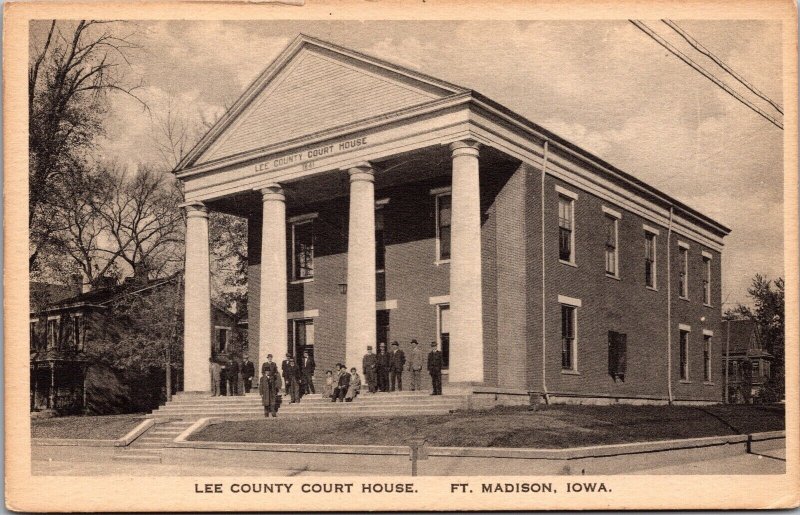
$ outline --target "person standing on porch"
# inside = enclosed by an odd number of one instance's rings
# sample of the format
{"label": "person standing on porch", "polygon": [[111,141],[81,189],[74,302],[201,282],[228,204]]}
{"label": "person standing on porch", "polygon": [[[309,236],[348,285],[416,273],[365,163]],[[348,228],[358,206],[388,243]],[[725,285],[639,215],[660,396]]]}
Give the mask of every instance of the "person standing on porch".
{"label": "person standing on porch", "polygon": [[395,340],[392,344],[392,351],[390,359],[390,369],[391,391],[395,391],[396,386],[398,391],[402,391],[402,376],[406,360],[404,352],[399,349],[399,343]]}
{"label": "person standing on porch", "polygon": [[227,387],[228,395],[238,395],[239,366],[235,359],[231,356],[226,366],[226,371]]}
{"label": "person standing on porch", "polygon": [[262,374],[259,383],[259,393],[262,399],[262,403],[264,407],[264,416],[267,417],[270,415],[276,418],[278,393],[280,389],[280,377],[278,373],[277,366],[271,360],[273,355],[269,354],[266,361],[262,367]]}
{"label": "person standing on porch", "polygon": [[272,361],[272,354],[267,354],[267,360],[262,364],[261,371],[261,375],[266,374],[268,370],[273,370],[277,375],[278,369],[276,363]]}
{"label": "person standing on porch", "polygon": [[378,391],[387,392],[389,389],[389,379],[390,357],[386,351],[386,343],[378,343],[377,367],[376,365]]}
{"label": "person standing on porch", "polygon": [[283,376],[284,382],[284,392],[287,396],[289,393],[289,388],[288,373],[289,361],[291,356],[288,352],[281,364],[281,371]]}
{"label": "person standing on porch", "polygon": [[291,403],[300,403],[300,387],[301,375],[300,370],[293,358],[290,357],[285,371],[284,379],[286,388],[291,397]]}
{"label": "person standing on porch", "polygon": [[210,366],[209,364],[209,369],[211,380],[212,396],[220,396],[220,390],[221,367],[213,358],[209,358]]}
{"label": "person standing on porch", "polygon": [[249,393],[252,387],[252,380],[255,374],[255,367],[252,361],[249,360],[249,355],[244,355],[244,361],[241,368],[241,374],[243,379],[244,387],[244,392]]}
{"label": "person standing on porch", "polygon": [[432,351],[428,354],[427,365],[427,369],[431,375],[432,383],[432,391],[431,395],[441,395],[442,391],[441,380],[442,376],[443,360],[442,353],[437,348],[437,343],[432,340],[431,345]]}
{"label": "person standing on porch", "polygon": [[376,378],[377,366],[377,357],[373,352],[372,346],[367,346],[367,352],[364,356],[362,362],[362,372],[366,381],[369,393],[375,393],[377,389],[376,384],[377,376]]}
{"label": "person standing on porch", "polygon": [[304,394],[315,394],[315,389],[313,379],[315,368],[315,363],[313,358],[310,354],[308,350],[304,350],[301,366],[301,370],[303,381]]}
{"label": "person standing on porch", "polygon": [[412,347],[410,354],[408,369],[411,373],[411,391],[421,390],[421,372],[423,365],[424,357],[416,339],[411,340]]}

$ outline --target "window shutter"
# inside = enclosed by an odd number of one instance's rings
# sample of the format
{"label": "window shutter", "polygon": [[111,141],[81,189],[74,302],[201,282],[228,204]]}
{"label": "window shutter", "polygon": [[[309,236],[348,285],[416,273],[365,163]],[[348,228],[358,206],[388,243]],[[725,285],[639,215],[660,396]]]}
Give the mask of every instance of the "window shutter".
{"label": "window shutter", "polygon": [[621,379],[624,383],[627,365],[627,335],[623,333],[619,333],[614,331],[608,331],[608,338],[609,345],[608,356],[608,371],[614,380]]}

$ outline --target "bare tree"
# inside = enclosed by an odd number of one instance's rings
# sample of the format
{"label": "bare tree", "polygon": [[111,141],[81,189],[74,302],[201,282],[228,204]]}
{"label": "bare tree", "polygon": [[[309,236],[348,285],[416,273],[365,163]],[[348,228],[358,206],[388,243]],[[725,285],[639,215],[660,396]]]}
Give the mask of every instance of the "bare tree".
{"label": "bare tree", "polygon": [[127,175],[117,169],[106,169],[98,186],[106,191],[99,197],[109,199],[94,206],[95,211],[102,221],[104,235],[109,242],[106,248],[108,253],[128,265],[136,276],[145,281],[149,278],[162,276],[178,266],[182,260],[183,220],[179,206],[182,197],[171,175],[142,166],[132,175]]}
{"label": "bare tree", "polygon": [[141,84],[130,80],[126,73],[130,68],[130,56],[138,47],[131,42],[135,27],[121,22],[88,20],[58,22],[54,20],[34,28],[42,28],[40,42],[32,45],[29,66],[29,227],[30,231],[29,266],[33,269],[42,250],[62,227],[58,226],[51,215],[52,201],[62,196],[64,186],[85,170],[86,153],[92,146],[95,137],[102,132],[102,119],[107,107],[107,95],[112,92],[119,92],[137,99],[136,90]]}

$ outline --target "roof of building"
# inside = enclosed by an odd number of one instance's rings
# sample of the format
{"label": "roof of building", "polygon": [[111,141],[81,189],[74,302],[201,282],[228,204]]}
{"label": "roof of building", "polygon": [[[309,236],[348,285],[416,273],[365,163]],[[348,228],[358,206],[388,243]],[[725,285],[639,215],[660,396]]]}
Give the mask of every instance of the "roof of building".
{"label": "roof of building", "polygon": [[[104,307],[122,295],[134,294],[175,282],[180,277],[181,271],[170,276],[151,280],[146,284],[129,280],[112,286],[99,288],[86,292],[61,298],[37,309],[32,309],[32,312],[50,312],[85,307]],[[229,310],[212,302],[212,307],[231,317],[236,317]]]}
{"label": "roof of building", "polygon": [[534,135],[560,147],[593,167],[651,199],[668,207],[673,208],[723,237],[731,232],[729,228],[689,206],[614,166],[602,159],[481,94],[474,90],[446,82],[441,80],[373,56],[300,33],[284,50],[256,79],[233,105],[178,164],[174,170],[175,174],[193,168],[199,159],[248,106],[253,99],[280,70],[285,63],[305,46],[313,46],[344,55],[363,62],[370,66],[382,68],[420,82],[444,92],[446,98],[464,97],[470,102],[488,107],[507,119],[518,124]]}
{"label": "roof of building", "polygon": [[737,320],[727,320],[722,323],[723,336],[722,343],[731,355],[766,356],[771,356],[762,346],[758,334],[758,326],[755,321],[746,319],[741,319]]}

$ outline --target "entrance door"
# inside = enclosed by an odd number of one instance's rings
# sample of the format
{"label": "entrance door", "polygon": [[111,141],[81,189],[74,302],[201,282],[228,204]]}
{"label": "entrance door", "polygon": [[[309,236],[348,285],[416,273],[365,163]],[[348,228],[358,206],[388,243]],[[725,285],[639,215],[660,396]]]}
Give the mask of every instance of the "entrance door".
{"label": "entrance door", "polygon": [[[386,343],[388,352],[390,333],[390,310],[378,310],[376,313],[376,333],[377,343]],[[378,350],[376,346],[376,352]]]}
{"label": "entrance door", "polygon": [[288,351],[298,362],[302,357],[304,351],[308,351],[311,358],[314,356],[314,328],[313,319],[298,319],[293,321],[293,339],[292,344]]}

